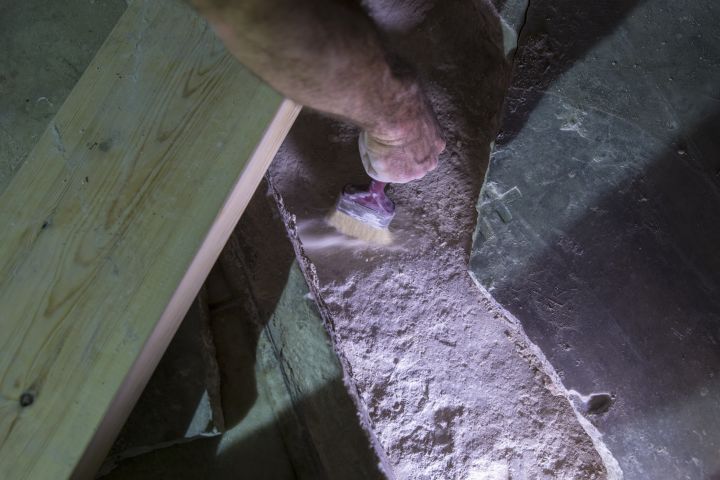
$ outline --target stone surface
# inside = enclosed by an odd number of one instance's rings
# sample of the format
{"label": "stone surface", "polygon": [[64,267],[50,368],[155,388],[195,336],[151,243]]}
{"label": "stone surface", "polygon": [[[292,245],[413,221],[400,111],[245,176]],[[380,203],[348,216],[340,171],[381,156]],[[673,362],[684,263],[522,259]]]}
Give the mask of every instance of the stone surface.
{"label": "stone surface", "polygon": [[324,221],[344,184],[367,181],[357,153],[357,130],[310,113],[301,114],[270,169],[270,177],[285,205],[287,226],[293,235],[302,266],[350,381],[355,384],[362,418],[372,427],[397,479],[550,478],[556,479],[605,478],[605,469],[590,437],[580,424],[565,393],[554,384],[543,363],[514,322],[493,306],[492,301],[479,291],[467,274],[468,252],[476,218],[475,206],[507,83],[507,73],[502,28],[494,10],[485,2],[403,2],[390,0],[367,2],[379,24],[385,29],[391,46],[418,67],[440,120],[449,146],[436,171],[419,181],[390,187],[398,207],[391,229],[396,240],[388,247],[371,246],[336,234]]}
{"label": "stone surface", "polygon": [[505,54],[511,56],[515,53],[517,46],[518,35],[525,23],[528,9],[529,0],[492,0],[499,16],[503,34],[503,43]]}
{"label": "stone surface", "polygon": [[524,26],[501,127],[478,208],[480,214],[471,265],[475,279],[520,321],[533,342],[538,344],[569,390],[577,406],[599,430],[627,478],[714,478],[720,474],[720,281],[720,144],[716,138],[720,127],[720,9],[715,2],[605,1],[579,6],[574,2],[531,0],[527,22]]}
{"label": "stone surface", "polygon": [[3,2],[0,6],[0,192],[3,191],[67,96],[127,6],[124,0],[73,0],[58,2],[43,0],[26,0],[19,2]]}
{"label": "stone surface", "polygon": [[[325,478],[369,480],[387,478],[379,466],[380,461],[372,446],[367,432],[363,431],[357,418],[357,410],[343,383],[342,369],[316,306],[298,266],[294,264],[290,271],[287,283],[277,308],[264,332],[280,365],[285,381],[283,385],[291,401],[285,408],[292,408],[298,416],[306,437],[313,447]],[[289,429],[297,431],[296,423],[291,423]],[[305,478],[320,478],[316,475]]]}

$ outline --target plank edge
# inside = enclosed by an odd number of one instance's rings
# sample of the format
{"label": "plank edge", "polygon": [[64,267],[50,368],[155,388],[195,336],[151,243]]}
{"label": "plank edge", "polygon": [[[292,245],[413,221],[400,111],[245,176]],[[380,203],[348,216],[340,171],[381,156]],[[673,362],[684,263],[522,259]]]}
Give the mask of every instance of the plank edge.
{"label": "plank edge", "polygon": [[301,106],[288,99],[283,99],[277,111],[214,220],[201,245],[153,330],[115,395],[98,427],[87,445],[70,478],[75,479],[89,479],[94,477],[163,355],[181,322],[187,312],[250,200],[280,146],[300,111]]}

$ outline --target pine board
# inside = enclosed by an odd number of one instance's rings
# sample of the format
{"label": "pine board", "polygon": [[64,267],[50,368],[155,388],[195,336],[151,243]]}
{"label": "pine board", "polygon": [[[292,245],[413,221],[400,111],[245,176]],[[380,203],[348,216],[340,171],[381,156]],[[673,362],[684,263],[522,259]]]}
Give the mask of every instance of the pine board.
{"label": "pine board", "polygon": [[[206,23],[181,2],[138,0],[129,7],[0,199],[0,479],[54,479],[92,476],[144,386],[300,109],[280,96],[240,66],[221,46]],[[33,404],[22,408],[20,399],[25,392],[34,396]]]}

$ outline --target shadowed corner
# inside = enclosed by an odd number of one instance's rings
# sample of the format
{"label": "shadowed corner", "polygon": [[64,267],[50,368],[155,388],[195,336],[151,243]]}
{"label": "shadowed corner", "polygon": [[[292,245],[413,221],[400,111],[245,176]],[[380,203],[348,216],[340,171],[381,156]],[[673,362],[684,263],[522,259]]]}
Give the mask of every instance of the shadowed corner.
{"label": "shadowed corner", "polygon": [[[281,480],[312,478],[385,479],[370,456],[364,457],[357,452],[369,452],[371,448],[364,434],[354,422],[355,411],[337,409],[338,396],[345,388],[340,379],[336,379],[309,394],[296,405],[278,412],[258,403],[256,408],[250,412],[251,421],[221,436],[202,438],[156,450],[149,454],[126,459],[113,471],[101,478],[108,480],[132,479],[137,480],[164,478],[188,479],[209,478],[215,479],[258,478]],[[298,417],[298,411],[303,412],[311,405],[310,411],[317,411],[319,406],[328,408],[324,416],[314,413],[309,420],[317,427],[322,421],[326,432],[315,432],[314,444],[308,447],[304,437],[310,435]],[[330,467],[319,465],[314,461],[329,462]],[[332,430],[332,437],[321,438]],[[278,442],[285,446],[278,450]],[[339,461],[345,461],[345,465],[338,465]],[[324,452],[319,457],[317,451]]]}

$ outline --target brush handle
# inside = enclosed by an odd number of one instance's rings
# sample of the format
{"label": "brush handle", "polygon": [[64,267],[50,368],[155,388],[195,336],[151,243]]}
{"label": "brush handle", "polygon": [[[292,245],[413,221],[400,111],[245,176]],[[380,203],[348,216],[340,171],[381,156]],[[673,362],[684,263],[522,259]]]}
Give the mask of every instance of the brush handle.
{"label": "brush handle", "polygon": [[395,203],[386,195],[384,190],[387,183],[374,180],[367,186],[347,185],[343,188],[342,199],[344,200],[359,205],[377,212],[382,212],[383,214],[393,216],[395,209]]}
{"label": "brush handle", "polygon": [[372,180],[369,187],[369,191],[376,194],[384,194],[385,187],[388,183],[379,181],[376,180]]}
{"label": "brush handle", "polygon": [[394,213],[395,209],[395,204],[385,193],[385,188],[388,183],[375,180],[372,180],[368,189],[372,196],[374,202],[381,210],[390,214]]}

